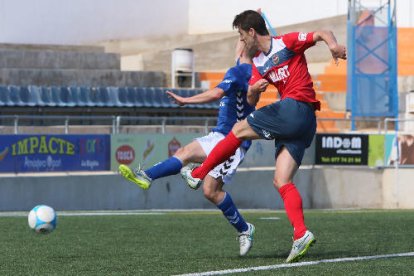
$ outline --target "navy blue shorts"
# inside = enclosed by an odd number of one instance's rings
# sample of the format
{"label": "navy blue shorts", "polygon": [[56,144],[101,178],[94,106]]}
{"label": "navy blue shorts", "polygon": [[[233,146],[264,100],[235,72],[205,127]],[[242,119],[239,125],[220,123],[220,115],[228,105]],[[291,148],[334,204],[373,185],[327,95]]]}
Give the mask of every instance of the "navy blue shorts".
{"label": "navy blue shorts", "polygon": [[247,117],[247,121],[252,129],[260,136],[267,140],[271,140],[275,139],[276,158],[282,148],[285,146],[299,167],[301,165],[302,159],[306,148],[310,146],[316,131],[316,119],[314,109],[311,104],[295,100],[287,97],[286,99],[279,101],[256,110]]}

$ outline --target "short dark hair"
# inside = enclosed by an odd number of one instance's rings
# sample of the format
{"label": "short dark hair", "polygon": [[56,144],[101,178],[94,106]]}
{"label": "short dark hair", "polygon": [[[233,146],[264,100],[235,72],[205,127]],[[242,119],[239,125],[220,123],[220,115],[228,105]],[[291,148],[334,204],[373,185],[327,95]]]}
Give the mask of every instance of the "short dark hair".
{"label": "short dark hair", "polygon": [[251,28],[253,28],[258,34],[263,35],[269,35],[269,33],[266,27],[266,25],[265,21],[262,16],[258,12],[251,10],[247,10],[237,15],[236,16],[233,22],[233,28],[241,29],[245,31],[247,31]]}

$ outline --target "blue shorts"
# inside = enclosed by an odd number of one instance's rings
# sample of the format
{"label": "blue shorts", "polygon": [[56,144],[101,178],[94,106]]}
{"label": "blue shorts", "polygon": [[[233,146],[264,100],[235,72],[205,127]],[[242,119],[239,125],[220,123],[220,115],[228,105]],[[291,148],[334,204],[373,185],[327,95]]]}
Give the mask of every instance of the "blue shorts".
{"label": "blue shorts", "polygon": [[255,111],[247,117],[247,121],[252,129],[260,136],[267,140],[271,140],[275,139],[275,156],[276,158],[282,148],[286,147],[289,152],[296,162],[298,166],[300,166],[306,148],[310,146],[316,131],[316,120],[314,108],[311,104],[289,98],[282,100],[266,106]]}

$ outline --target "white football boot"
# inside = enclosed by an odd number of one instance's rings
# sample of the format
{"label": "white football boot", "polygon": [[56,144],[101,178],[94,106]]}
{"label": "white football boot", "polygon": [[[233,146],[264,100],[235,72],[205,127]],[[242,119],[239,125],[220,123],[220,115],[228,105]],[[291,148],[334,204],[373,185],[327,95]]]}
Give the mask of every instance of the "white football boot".
{"label": "white football boot", "polygon": [[255,228],[253,224],[247,223],[248,227],[249,228],[245,231],[240,233],[239,234],[237,238],[239,240],[240,246],[240,256],[245,256],[253,246],[253,236],[255,232]]}
{"label": "white football boot", "polygon": [[316,240],[314,236],[311,232],[307,230],[302,238],[293,241],[293,245],[290,253],[288,257],[285,262],[288,263],[296,262],[302,258],[307,252],[311,245],[312,246],[316,241]]}
{"label": "white football boot", "polygon": [[201,179],[197,178],[195,178],[191,175],[192,171],[197,165],[193,163],[191,163],[181,169],[180,173],[182,177],[190,188],[197,190],[201,185],[203,181]]}

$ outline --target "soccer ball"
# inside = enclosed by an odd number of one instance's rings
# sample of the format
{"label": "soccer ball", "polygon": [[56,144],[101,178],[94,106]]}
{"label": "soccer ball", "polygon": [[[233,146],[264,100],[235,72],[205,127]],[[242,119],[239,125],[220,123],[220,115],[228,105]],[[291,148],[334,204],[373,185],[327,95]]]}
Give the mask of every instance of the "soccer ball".
{"label": "soccer ball", "polygon": [[36,205],[30,212],[28,216],[28,223],[31,229],[38,233],[49,233],[53,231],[56,227],[57,221],[57,216],[55,211],[52,207],[45,205]]}

